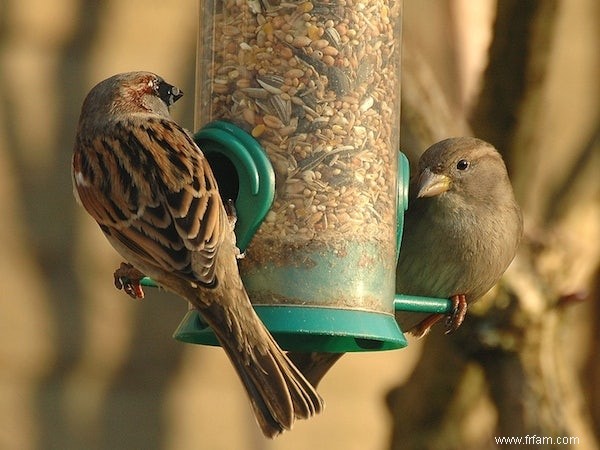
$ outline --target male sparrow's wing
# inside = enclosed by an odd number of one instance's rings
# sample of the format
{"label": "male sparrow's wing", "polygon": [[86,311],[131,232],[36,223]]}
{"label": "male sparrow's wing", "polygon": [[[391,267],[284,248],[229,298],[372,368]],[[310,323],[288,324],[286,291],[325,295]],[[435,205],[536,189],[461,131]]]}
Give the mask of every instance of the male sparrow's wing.
{"label": "male sparrow's wing", "polygon": [[[95,137],[87,142],[77,142],[74,158],[74,182],[80,201],[97,222],[108,237],[117,240],[148,263],[206,285],[214,284],[216,254],[229,225],[213,174],[206,160],[187,132],[175,123],[166,118],[132,117],[115,123],[111,137]],[[196,253],[192,267],[192,252]]]}

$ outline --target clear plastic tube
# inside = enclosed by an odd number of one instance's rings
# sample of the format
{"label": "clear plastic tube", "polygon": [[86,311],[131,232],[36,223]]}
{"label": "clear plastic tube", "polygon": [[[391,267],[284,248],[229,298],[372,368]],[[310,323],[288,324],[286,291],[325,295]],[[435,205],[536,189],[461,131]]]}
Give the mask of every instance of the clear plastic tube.
{"label": "clear plastic tube", "polygon": [[241,262],[242,275],[252,301],[257,304],[277,304],[350,308],[393,313],[396,242],[397,154],[399,147],[401,1],[381,0],[284,1],[269,0],[214,0],[201,2],[197,72],[196,129],[216,119],[232,122],[254,136],[265,150],[275,170],[276,190],[274,203]]}

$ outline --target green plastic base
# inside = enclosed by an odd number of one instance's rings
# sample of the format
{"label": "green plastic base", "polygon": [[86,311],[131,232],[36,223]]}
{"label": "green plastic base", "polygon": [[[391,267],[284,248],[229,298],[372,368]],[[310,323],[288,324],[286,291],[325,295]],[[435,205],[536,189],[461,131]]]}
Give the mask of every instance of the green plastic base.
{"label": "green plastic base", "polygon": [[[349,352],[391,350],[407,347],[407,342],[396,322],[393,315],[364,311],[328,308],[293,306],[273,306],[255,305],[255,310],[265,325],[283,349],[296,351]],[[189,343],[218,346],[219,344],[210,328],[202,320],[197,311],[190,309],[173,335],[175,339]]]}

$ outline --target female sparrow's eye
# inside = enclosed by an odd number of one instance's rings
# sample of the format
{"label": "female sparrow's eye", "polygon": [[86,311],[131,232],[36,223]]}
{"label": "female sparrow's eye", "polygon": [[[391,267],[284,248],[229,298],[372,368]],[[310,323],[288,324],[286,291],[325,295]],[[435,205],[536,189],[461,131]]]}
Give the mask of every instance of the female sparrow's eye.
{"label": "female sparrow's eye", "polygon": [[465,160],[466,159],[463,159],[459,160],[456,166],[457,169],[462,171],[467,170],[470,164],[469,161]]}

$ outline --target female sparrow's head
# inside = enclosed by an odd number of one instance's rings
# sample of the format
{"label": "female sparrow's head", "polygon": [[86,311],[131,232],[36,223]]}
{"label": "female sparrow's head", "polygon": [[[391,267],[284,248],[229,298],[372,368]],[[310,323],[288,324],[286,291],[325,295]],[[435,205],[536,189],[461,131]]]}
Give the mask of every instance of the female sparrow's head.
{"label": "female sparrow's head", "polygon": [[100,82],[91,90],[84,101],[82,109],[82,117],[91,118],[98,114],[113,114],[139,112],[147,112],[157,114],[164,117],[169,117],[169,107],[176,101],[183,96],[183,92],[178,88],[166,82],[159,76],[150,72],[128,72],[115,75]]}
{"label": "female sparrow's head", "polygon": [[460,137],[443,140],[433,145],[425,151],[419,162],[419,172],[417,176],[416,196],[420,198],[432,197],[442,199],[459,199],[471,205],[481,201],[492,206],[500,203],[513,201],[512,190],[505,165],[500,154],[491,144],[476,138],[468,137]]}

